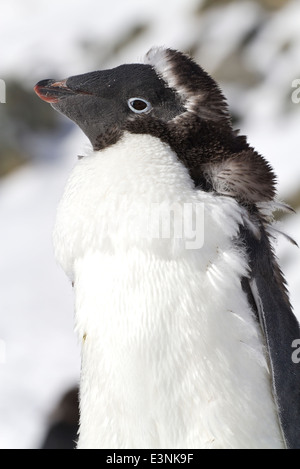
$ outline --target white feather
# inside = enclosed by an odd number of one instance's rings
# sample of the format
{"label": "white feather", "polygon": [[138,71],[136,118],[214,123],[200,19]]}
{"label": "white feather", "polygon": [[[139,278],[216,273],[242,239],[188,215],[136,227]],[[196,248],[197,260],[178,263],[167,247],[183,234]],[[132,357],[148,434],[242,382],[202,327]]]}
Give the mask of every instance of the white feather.
{"label": "white feather", "polygon": [[[195,189],[187,171],[167,145],[152,136],[126,134],[118,143],[100,152],[93,153],[80,160],[71,175],[59,207],[54,237],[56,256],[75,286],[76,328],[80,338],[84,337],[82,348],[82,371],[80,393],[81,420],[78,448],[282,448],[283,444],[272,397],[270,379],[260,330],[241,289],[240,278],[247,274],[247,256],[231,242],[246,214],[234,200],[228,197],[218,197]],[[159,204],[189,204],[194,208],[201,203],[204,211],[204,243],[202,248],[187,249],[187,236],[180,239],[153,239],[143,227],[152,203]]]}
{"label": "white feather", "polygon": [[[199,89],[197,94],[188,90],[188,88],[178,83],[178,79],[175,72],[173,70],[173,64],[168,55],[168,50],[163,47],[153,47],[147,52],[145,59],[145,63],[152,65],[155,69],[157,74],[162,78],[163,78],[170,88],[173,88],[180,95],[183,102],[188,113],[194,112],[197,113],[197,109],[203,98]],[[172,120],[175,121],[184,118],[185,113],[182,114],[177,116]]]}

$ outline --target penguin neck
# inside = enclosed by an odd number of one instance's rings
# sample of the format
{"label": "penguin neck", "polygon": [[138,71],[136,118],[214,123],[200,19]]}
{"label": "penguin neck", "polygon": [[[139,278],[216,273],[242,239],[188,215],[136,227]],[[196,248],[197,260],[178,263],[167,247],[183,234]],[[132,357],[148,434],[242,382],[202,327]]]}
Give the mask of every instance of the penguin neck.
{"label": "penguin neck", "polygon": [[144,230],[149,220],[149,210],[158,206],[187,202],[191,202],[191,196],[194,197],[194,184],[189,175],[188,171],[168,145],[157,138],[149,135],[136,135],[125,132],[122,138],[115,144],[100,151],[92,152],[79,160],[71,174],[58,209],[54,238],[56,256],[72,280],[74,260],[89,251],[97,251],[103,248],[111,251],[139,242],[145,247],[144,241],[148,237]]}

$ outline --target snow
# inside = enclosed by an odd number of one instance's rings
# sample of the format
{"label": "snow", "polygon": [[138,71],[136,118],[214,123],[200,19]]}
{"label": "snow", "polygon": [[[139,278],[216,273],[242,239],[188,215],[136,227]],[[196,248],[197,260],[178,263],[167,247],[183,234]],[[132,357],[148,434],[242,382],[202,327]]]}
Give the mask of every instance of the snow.
{"label": "snow", "polygon": [[[1,397],[0,402],[0,448],[23,448],[38,447],[43,437],[43,431],[47,418],[60,394],[78,382],[80,363],[80,354],[76,338],[73,332],[73,300],[71,287],[67,279],[55,262],[52,245],[52,233],[56,207],[66,179],[72,165],[68,159],[63,159],[60,164],[53,165],[45,164],[24,167],[4,180],[0,190],[0,216],[1,220],[0,267],[1,293],[0,301],[1,319],[1,339],[6,345],[5,355],[0,366]],[[68,155],[67,144],[64,149],[57,146],[57,151]]]}
{"label": "snow", "polygon": [[[60,72],[62,77],[85,72],[95,67],[95,57],[86,52],[84,44],[90,40],[98,45],[100,59],[105,51],[101,50],[113,47],[115,43],[121,40],[133,26],[146,24],[155,25],[151,35],[139,47],[135,47],[132,56],[127,55],[127,59],[132,61],[143,55],[153,44],[153,39],[174,46],[180,46],[180,40],[188,30],[188,23],[182,20],[187,16],[187,11],[192,11],[199,2],[195,0],[179,0],[175,3],[171,0],[154,0],[143,2],[139,0],[110,0],[109,2],[92,0],[79,1],[75,0],[53,0],[49,2],[38,0],[2,0],[1,5],[0,30],[1,44],[7,44],[1,50],[1,74],[5,77],[16,72],[26,80],[38,80],[42,75],[47,77],[47,73]],[[171,21],[169,21],[171,11]]]}
{"label": "snow", "polygon": [[[62,393],[78,382],[80,365],[79,346],[73,331],[73,294],[69,282],[54,260],[52,244],[52,231],[57,204],[71,168],[86,144],[85,138],[75,126],[65,140],[43,141],[44,149],[37,137],[36,144],[46,156],[53,151],[52,158],[24,167],[1,181],[0,192],[0,289],[0,448],[38,448],[43,438],[48,416]],[[217,8],[197,17],[192,13],[201,1],[191,0],[154,0],[143,2],[139,0],[82,1],[2,0],[0,22],[1,58],[1,78],[18,75],[30,89],[38,80],[49,77],[61,78],[95,69],[105,60],[106,51],[112,49],[137,23],[148,25],[144,32],[131,44],[126,45],[112,60],[105,62],[105,66],[114,66],[121,63],[141,60],[147,50],[154,45],[165,45],[187,50],[198,42],[197,58],[211,74],[237,48],[241,39],[261,18],[261,10],[255,2],[245,1],[221,10]],[[247,134],[252,145],[270,161],[278,176],[280,198],[285,199],[299,184],[300,174],[299,142],[300,104],[290,104],[291,109],[288,113],[285,108],[293,90],[292,83],[299,75],[300,30],[296,19],[300,13],[299,0],[293,0],[283,11],[275,13],[257,38],[245,51],[244,61],[265,78],[257,85],[248,90],[224,84],[231,106],[244,116],[240,132]],[[283,238],[278,239],[278,254],[290,288],[292,302],[298,315],[300,311],[300,291],[299,278],[300,250],[290,244]],[[300,243],[299,232],[300,214],[284,219],[283,229]],[[99,54],[99,64],[95,64],[95,55],[84,46],[88,42],[95,44]],[[286,41],[292,43],[286,54],[279,52]]]}

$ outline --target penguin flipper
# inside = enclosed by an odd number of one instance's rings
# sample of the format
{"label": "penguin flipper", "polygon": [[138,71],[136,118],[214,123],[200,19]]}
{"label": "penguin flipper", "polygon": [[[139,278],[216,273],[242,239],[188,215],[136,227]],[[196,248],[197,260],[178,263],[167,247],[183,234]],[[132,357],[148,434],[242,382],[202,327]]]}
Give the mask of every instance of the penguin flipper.
{"label": "penguin flipper", "polygon": [[248,252],[251,273],[248,279],[243,278],[242,285],[244,290],[248,295],[249,302],[254,310],[260,323],[265,338],[272,380],[273,392],[283,436],[287,449],[300,449],[300,363],[294,363],[292,356],[294,351],[293,342],[300,339],[300,326],[292,310],[285,287],[285,282],[272,250],[269,239],[262,226],[260,240],[246,228],[241,228],[241,238]]}

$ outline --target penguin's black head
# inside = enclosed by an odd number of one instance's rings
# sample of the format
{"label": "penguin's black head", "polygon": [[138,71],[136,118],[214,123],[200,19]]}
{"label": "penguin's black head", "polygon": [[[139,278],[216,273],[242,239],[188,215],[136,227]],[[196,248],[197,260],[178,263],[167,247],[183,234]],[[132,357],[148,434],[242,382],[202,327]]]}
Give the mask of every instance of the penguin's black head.
{"label": "penguin's black head", "polygon": [[196,115],[203,119],[223,123],[229,121],[225,101],[217,85],[209,75],[191,59],[180,52],[169,49],[156,48],[149,51],[147,55],[145,64],[132,64],[122,65],[113,69],[93,72],[71,77],[63,81],[49,80],[42,80],[35,86],[35,90],[39,97],[48,102],[57,110],[71,119],[80,127],[90,140],[95,150],[101,149],[116,142],[125,130],[130,130],[130,126],[138,126],[139,131],[155,132],[154,128],[173,121],[180,116],[185,118],[191,114]]}
{"label": "penguin's black head", "polygon": [[77,123],[90,140],[95,150],[100,150],[116,143],[122,136],[125,131],[136,134],[149,134],[167,143],[176,154],[178,158],[188,169],[196,188],[236,197],[240,201],[247,205],[273,199],[275,192],[275,176],[269,164],[252,148],[248,145],[246,138],[233,131],[225,99],[216,82],[198,65],[189,57],[182,53],[171,49],[156,48],[149,50],[144,64],[127,64],[110,70],[98,71],[71,77],[63,81],[43,80],[35,86],[36,93],[44,100],[51,103],[53,107]]}

